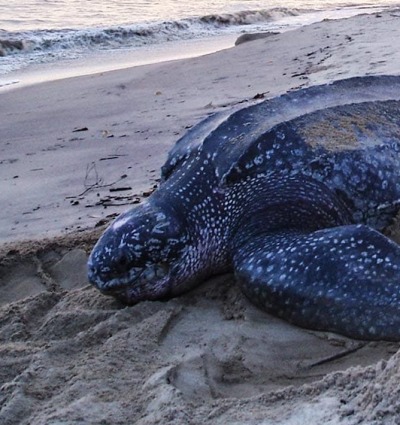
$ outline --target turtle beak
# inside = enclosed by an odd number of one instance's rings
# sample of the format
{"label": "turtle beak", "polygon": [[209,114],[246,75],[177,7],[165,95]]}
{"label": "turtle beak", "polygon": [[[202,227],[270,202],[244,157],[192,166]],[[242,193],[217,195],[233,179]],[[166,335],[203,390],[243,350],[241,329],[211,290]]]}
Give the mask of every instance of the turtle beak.
{"label": "turtle beak", "polygon": [[122,272],[119,270],[112,270],[107,267],[102,268],[100,267],[96,267],[91,259],[88,260],[88,281],[104,294],[111,295],[125,291],[128,288],[133,288],[137,286],[147,285],[165,278],[169,272],[168,266],[164,263],[149,265],[145,267],[132,267]]}

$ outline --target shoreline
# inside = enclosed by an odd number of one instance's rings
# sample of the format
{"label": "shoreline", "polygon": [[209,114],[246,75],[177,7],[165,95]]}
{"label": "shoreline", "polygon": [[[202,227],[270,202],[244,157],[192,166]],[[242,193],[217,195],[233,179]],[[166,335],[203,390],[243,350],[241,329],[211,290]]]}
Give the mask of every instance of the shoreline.
{"label": "shoreline", "polygon": [[[141,46],[136,48],[95,50],[89,50],[85,53],[74,53],[72,57],[56,58],[61,52],[48,52],[49,57],[54,55],[54,59],[36,63],[34,58],[30,58],[31,63],[19,69],[0,75],[0,94],[12,89],[45,82],[88,75],[139,66],[165,62],[205,55],[229,48],[234,46],[236,40],[240,37],[247,34],[284,32],[297,30],[320,22],[346,19],[367,14],[386,13],[396,9],[389,9],[389,6],[367,6],[363,7],[353,7],[320,11],[315,11],[299,15],[289,16],[282,18],[276,22],[272,21],[261,27],[255,24],[244,26],[240,31],[224,32],[207,37],[194,38],[175,40]],[[321,13],[325,15],[322,19]]]}
{"label": "shoreline", "polygon": [[156,64],[202,56],[233,47],[237,36],[233,35],[224,35],[206,39],[173,41],[159,45],[151,45],[145,48],[91,52],[83,57],[58,60],[54,62],[30,65],[25,68],[0,76],[0,95],[7,91],[32,85],[107,72],[122,70],[140,66]]}

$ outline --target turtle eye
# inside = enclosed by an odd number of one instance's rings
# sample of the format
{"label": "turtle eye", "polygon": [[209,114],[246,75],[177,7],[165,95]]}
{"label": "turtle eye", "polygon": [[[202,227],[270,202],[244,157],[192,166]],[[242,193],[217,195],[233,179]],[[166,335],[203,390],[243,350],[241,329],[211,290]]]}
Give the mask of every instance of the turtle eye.
{"label": "turtle eye", "polygon": [[120,254],[116,261],[118,268],[122,269],[126,267],[128,265],[129,261],[127,256],[123,254]]}

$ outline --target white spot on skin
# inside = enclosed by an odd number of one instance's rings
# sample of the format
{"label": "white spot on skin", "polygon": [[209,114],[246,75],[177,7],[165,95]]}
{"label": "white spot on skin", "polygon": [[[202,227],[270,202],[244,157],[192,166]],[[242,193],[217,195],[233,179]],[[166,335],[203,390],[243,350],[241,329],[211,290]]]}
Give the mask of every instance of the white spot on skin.
{"label": "white spot on skin", "polygon": [[166,215],[163,213],[158,213],[156,216],[156,220],[159,221],[165,220],[166,219]]}
{"label": "white spot on skin", "polygon": [[130,217],[128,216],[118,218],[113,224],[112,227],[115,230],[117,230],[126,224],[130,219]]}

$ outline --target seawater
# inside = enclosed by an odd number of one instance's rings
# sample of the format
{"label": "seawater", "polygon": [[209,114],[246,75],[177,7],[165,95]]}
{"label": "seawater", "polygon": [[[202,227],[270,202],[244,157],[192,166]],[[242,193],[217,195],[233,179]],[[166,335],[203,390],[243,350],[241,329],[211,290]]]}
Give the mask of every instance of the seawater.
{"label": "seawater", "polygon": [[[391,0],[374,1],[356,0],[288,0],[284,2],[277,0],[258,1],[254,0],[115,0],[0,0],[0,28],[9,31],[42,30],[74,28],[85,28],[98,26],[121,25],[128,25],[141,22],[160,21],[175,21],[190,17],[202,17],[214,14],[216,19],[227,14],[235,15],[239,12],[248,11],[270,11],[275,9],[314,10],[332,10],[342,8],[364,8],[395,5],[399,2]],[[250,23],[254,20],[250,16]]]}
{"label": "seawater", "polygon": [[313,0],[291,0],[284,2],[276,0],[259,1],[255,0],[136,0],[11,0],[0,0],[0,75],[5,75],[33,64],[44,63],[54,63],[61,60],[77,58],[100,52],[131,51],[140,51],[151,46],[164,46],[174,42],[193,40],[204,40],[225,35],[239,35],[244,32],[275,31],[283,31],[328,18],[332,19],[346,17],[361,13],[370,13],[388,8],[400,7],[400,0],[385,0],[377,2],[354,0],[333,0],[329,1]]}

